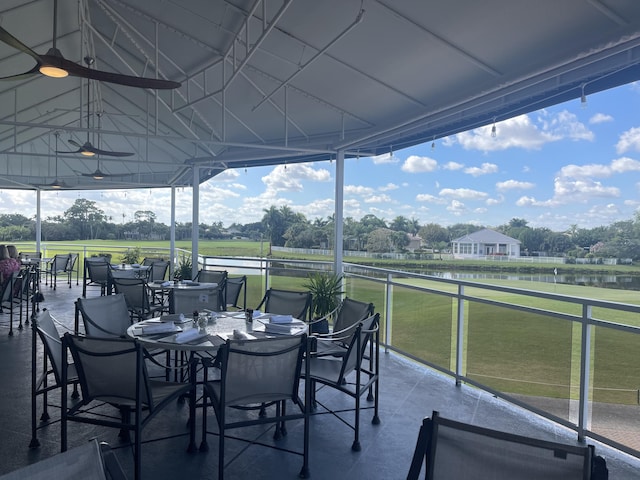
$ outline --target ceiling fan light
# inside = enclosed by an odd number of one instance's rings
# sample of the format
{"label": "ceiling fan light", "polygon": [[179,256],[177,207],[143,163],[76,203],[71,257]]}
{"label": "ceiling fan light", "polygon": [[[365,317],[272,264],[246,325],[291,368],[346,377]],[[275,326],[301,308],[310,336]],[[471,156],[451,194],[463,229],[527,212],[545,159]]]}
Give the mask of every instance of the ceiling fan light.
{"label": "ceiling fan light", "polygon": [[85,156],[91,157],[95,155],[95,153],[91,151],[86,150],[82,150],[80,153]]}
{"label": "ceiling fan light", "polygon": [[104,175],[96,172],[92,176],[92,178],[96,180],[100,180],[104,179]]}
{"label": "ceiling fan light", "polygon": [[61,189],[62,187],[62,183],[58,180],[57,179],[49,186],[53,189]]}
{"label": "ceiling fan light", "polygon": [[63,78],[68,76],[68,72],[65,70],[56,66],[43,64],[39,69],[40,73],[46,76],[54,78]]}

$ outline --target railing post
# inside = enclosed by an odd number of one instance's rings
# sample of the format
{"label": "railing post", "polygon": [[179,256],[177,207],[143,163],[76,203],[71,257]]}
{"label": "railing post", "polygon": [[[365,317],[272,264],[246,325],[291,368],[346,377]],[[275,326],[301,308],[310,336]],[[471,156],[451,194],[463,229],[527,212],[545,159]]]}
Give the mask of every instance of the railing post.
{"label": "railing post", "polygon": [[585,442],[585,431],[588,427],[590,414],[589,407],[589,388],[591,368],[590,362],[591,358],[591,338],[593,327],[590,322],[592,307],[583,303],[582,310],[582,326],[581,345],[580,360],[581,364],[580,369],[580,386],[579,413],[577,429],[578,433],[578,442]]}
{"label": "railing post", "polygon": [[465,323],[464,312],[464,306],[465,306],[463,298],[464,292],[464,285],[458,285],[457,304],[457,325],[456,358],[455,368],[456,376],[456,387],[461,385],[460,379],[463,374],[464,348],[465,339],[464,332]]}
{"label": "railing post", "polygon": [[392,307],[393,287],[392,283],[393,275],[388,272],[387,277],[385,293],[385,343],[384,341],[385,349],[385,353],[389,353],[389,348],[388,346],[392,344]]}

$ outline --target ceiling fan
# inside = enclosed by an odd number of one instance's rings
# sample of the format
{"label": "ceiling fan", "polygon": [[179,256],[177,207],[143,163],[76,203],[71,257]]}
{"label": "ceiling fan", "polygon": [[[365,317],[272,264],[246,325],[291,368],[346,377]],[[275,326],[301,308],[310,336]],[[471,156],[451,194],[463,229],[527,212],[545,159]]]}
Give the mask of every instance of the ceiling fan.
{"label": "ceiling fan", "polygon": [[[85,156],[90,156],[99,155],[117,157],[127,157],[135,154],[131,152],[123,152],[103,150],[93,146],[89,139],[90,131],[89,133],[90,124],[89,126],[90,112],[89,110],[90,106],[90,81],[88,78],[87,83],[87,141],[82,145],[74,140],[69,138],[68,142],[79,149],[72,151],[56,151],[56,153],[80,153]],[[85,55],[84,60],[88,67],[95,62],[93,58]]]}
{"label": "ceiling fan", "polygon": [[58,190],[58,189],[69,188],[64,182],[59,179],[58,174],[58,163],[57,146],[58,142],[59,132],[56,131],[54,134],[55,136],[56,151],[55,160],[55,179],[52,183],[34,185],[40,187],[45,187]]}
{"label": "ceiling fan", "polygon": [[54,0],[53,25],[53,46],[43,55],[39,55],[0,26],[0,41],[30,56],[36,61],[36,65],[31,69],[20,74],[0,78],[0,80],[14,80],[24,78],[39,73],[49,77],[62,78],[68,75],[140,88],[157,89],[174,89],[180,87],[180,82],[159,79],[133,76],[91,69],[64,58],[61,52],[56,48],[57,24],[57,0]]}
{"label": "ceiling fan", "polygon": [[96,180],[102,180],[106,178],[113,178],[122,177],[130,175],[130,173],[121,173],[113,174],[104,172],[100,170],[100,160],[98,157],[97,169],[93,172],[89,173],[79,172],[81,176],[91,177]]}

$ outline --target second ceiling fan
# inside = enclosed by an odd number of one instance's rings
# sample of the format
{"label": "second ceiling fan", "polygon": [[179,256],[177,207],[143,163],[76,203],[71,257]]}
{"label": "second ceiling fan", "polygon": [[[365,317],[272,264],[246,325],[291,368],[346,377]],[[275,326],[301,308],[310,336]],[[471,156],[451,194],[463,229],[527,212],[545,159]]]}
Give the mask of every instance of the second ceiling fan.
{"label": "second ceiling fan", "polygon": [[[104,150],[97,147],[93,146],[89,139],[90,133],[89,129],[90,127],[89,123],[90,115],[90,80],[87,78],[87,139],[85,143],[81,145],[80,143],[70,138],[67,142],[79,149],[72,151],[57,151],[57,153],[68,153],[66,154],[79,153],[89,157],[97,155],[116,157],[127,157],[135,154],[132,152],[124,152]],[[92,57],[86,56],[84,60],[88,67],[93,64],[94,60]]]}

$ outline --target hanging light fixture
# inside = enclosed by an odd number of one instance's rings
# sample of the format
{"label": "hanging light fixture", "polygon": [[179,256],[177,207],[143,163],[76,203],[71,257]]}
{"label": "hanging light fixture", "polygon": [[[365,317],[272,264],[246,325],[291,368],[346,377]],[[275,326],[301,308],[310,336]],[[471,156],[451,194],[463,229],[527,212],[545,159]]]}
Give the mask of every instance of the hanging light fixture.
{"label": "hanging light fixture", "polygon": [[432,151],[435,150],[435,136],[434,136],[432,141],[431,148]]}
{"label": "hanging light fixture", "polygon": [[491,129],[491,136],[492,138],[496,138],[497,136],[496,120],[495,116],[493,120],[493,125]]}
{"label": "hanging light fixture", "polygon": [[56,147],[55,158],[55,175],[56,177],[54,181],[50,186],[51,188],[56,189],[61,189],[63,185],[58,178],[58,152],[57,154],[58,146],[58,142],[59,132],[56,131],[54,134],[55,136],[55,143]]}
{"label": "hanging light fixture", "polygon": [[581,106],[582,108],[586,108],[587,104],[587,101],[585,93],[585,88],[586,84],[583,83],[581,87]]}

